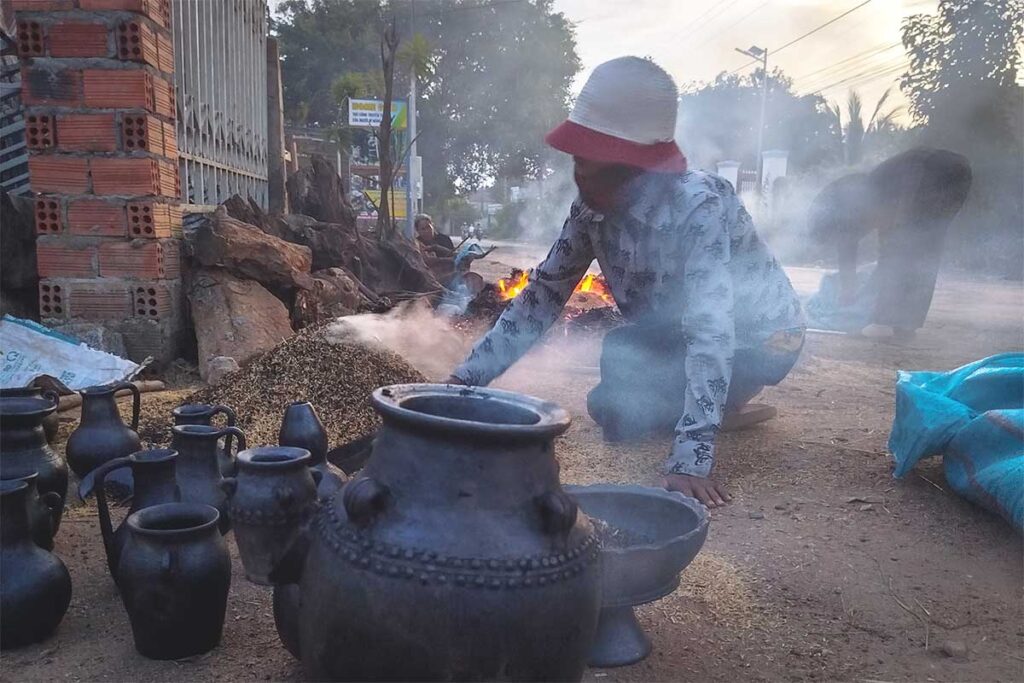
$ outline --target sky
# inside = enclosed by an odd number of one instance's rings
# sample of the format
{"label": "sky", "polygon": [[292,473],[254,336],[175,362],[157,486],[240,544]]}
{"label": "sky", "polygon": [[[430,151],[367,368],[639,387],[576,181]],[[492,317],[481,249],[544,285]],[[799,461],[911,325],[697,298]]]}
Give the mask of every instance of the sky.
{"label": "sky", "polygon": [[[652,58],[672,75],[681,89],[695,82],[713,79],[718,72],[755,68],[750,58],[736,52],[735,48],[761,47],[769,50],[769,70],[779,66],[794,80],[797,93],[819,92],[829,100],[845,102],[851,88],[861,93],[869,110],[887,88],[892,87],[889,103],[905,106],[906,102],[896,86],[906,60],[900,41],[900,23],[906,15],[935,11],[936,0],[867,0],[804,0],[555,0],[555,7],[576,25],[577,49],[584,67],[574,85],[577,92],[593,67],[608,59],[629,54]],[[773,51],[852,9],[848,15],[781,50],[776,58]]]}

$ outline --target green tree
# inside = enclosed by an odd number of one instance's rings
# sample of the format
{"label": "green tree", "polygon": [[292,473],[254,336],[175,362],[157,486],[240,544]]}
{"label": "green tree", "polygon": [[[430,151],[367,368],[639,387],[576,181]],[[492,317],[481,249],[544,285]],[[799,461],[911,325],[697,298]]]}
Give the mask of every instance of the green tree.
{"label": "green tree", "polygon": [[419,90],[418,147],[424,160],[426,205],[433,206],[454,193],[471,191],[495,176],[534,178],[544,170],[543,134],[567,114],[570,83],[580,67],[572,25],[553,9],[553,0],[522,0],[518,2],[477,0],[286,0],[274,25],[281,47],[286,108],[290,118],[305,112],[305,123],[329,127],[339,125],[342,109],[337,98],[346,86],[331,87],[345,74],[374,72],[379,69],[379,38],[384,17],[396,16],[403,47],[396,72],[396,97],[401,97],[410,73],[417,75]]}
{"label": "green tree", "polygon": [[883,112],[892,91],[887,89],[878,100],[867,122],[863,121],[863,100],[857,91],[850,91],[847,99],[845,127],[843,121],[843,112],[839,103],[830,104],[830,110],[835,118],[836,124],[837,141],[843,152],[842,156],[847,165],[855,166],[861,164],[868,152],[884,150],[884,144],[899,128],[894,119],[902,108],[895,107]]}
{"label": "green tree", "polygon": [[[716,162],[728,159],[741,161],[749,168],[755,168],[763,71],[759,69],[750,75],[720,74],[713,82],[697,84],[686,89],[680,99],[680,110],[676,138],[693,165],[714,170]],[[778,68],[769,74],[764,139],[765,149],[782,149],[790,151],[790,164],[796,171],[836,160],[835,136],[837,123],[825,100],[819,95],[798,96],[794,91],[792,80]]]}
{"label": "green tree", "polygon": [[1017,83],[1021,60],[1020,46],[1024,33],[1024,0],[939,0],[936,14],[910,15],[902,25],[902,40],[912,61],[900,84],[910,103],[910,112],[921,128],[921,142],[960,152],[968,157],[973,167],[974,181],[971,196],[962,212],[950,253],[959,265],[1020,277],[1024,271],[1024,238],[1020,216],[1024,215],[1024,200],[1019,189],[1024,185],[1022,132],[1024,128],[1024,91]]}

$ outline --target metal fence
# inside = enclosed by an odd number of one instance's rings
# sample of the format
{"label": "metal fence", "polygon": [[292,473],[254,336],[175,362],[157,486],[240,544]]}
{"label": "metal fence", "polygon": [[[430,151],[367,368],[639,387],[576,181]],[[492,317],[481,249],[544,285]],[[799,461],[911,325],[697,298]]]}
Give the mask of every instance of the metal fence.
{"label": "metal fence", "polygon": [[182,200],[185,210],[203,211],[235,194],[250,196],[263,207],[267,207],[267,67],[266,48],[267,26],[267,0],[173,0],[173,23],[178,143]]}
{"label": "metal fence", "polygon": [[26,123],[20,97],[20,78],[19,63],[13,38],[13,31],[0,26],[0,188],[12,194],[28,195],[30,191],[28,164],[28,155],[25,136]]}

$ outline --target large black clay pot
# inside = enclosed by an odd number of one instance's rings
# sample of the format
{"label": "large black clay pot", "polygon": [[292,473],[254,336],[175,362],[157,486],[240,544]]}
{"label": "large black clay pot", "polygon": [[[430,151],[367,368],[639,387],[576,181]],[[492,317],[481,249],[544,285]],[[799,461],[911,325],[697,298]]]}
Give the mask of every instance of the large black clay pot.
{"label": "large black clay pot", "polygon": [[[213,418],[219,414],[224,416],[226,426],[236,426],[236,415],[230,407],[224,405],[192,404],[184,404],[172,410],[172,414],[175,426],[188,424],[213,426]],[[230,455],[232,434],[228,434],[225,438],[223,448],[218,448],[218,465],[222,475],[226,477],[234,475],[234,463]]]}
{"label": "large black clay pot", "polygon": [[178,659],[207,652],[218,644],[221,637],[231,576],[231,563],[226,543],[217,529],[218,511],[211,506],[192,503],[166,503],[143,509],[128,517],[129,536],[122,551],[117,571],[121,596],[131,623],[136,649],[144,656],[154,659]]}
{"label": "large black clay pot", "polygon": [[0,472],[4,478],[18,478],[37,473],[36,486],[41,496],[52,491],[65,500],[67,495],[68,467],[64,460],[48,445],[42,422],[56,411],[56,401],[54,395],[46,398],[0,398]]}
{"label": "large black clay pot", "polygon": [[346,480],[345,473],[327,461],[328,441],[327,433],[312,404],[308,402],[293,402],[286,408],[279,434],[279,445],[304,449],[310,452],[309,468],[320,472],[317,494],[319,498],[329,499],[340,490]]}
{"label": "large black clay pot", "polygon": [[49,491],[43,494],[39,493],[37,487],[38,474],[33,473],[26,476],[13,478],[13,480],[25,482],[28,486],[25,496],[30,536],[37,545],[46,550],[51,551],[54,546],[53,539],[59,527],[63,509],[63,499],[55,492]]}
{"label": "large black clay pot", "polygon": [[246,447],[245,434],[236,427],[217,427],[201,425],[179,425],[172,428],[171,448],[179,453],[176,463],[176,477],[180,489],[182,502],[201,503],[215,507],[219,513],[219,527],[222,533],[227,533],[231,527],[227,494],[221,486],[222,477],[218,462],[218,443],[221,438],[232,434],[236,437],[238,449],[243,451]]}
{"label": "large black clay pot", "polygon": [[[375,390],[372,402],[384,420],[363,473],[314,515],[306,543],[299,542],[270,577],[278,584],[299,583],[298,643],[306,675],[314,680],[580,680],[596,625],[600,603],[599,547],[591,524],[560,486],[552,441],[569,426],[569,416],[554,404],[509,392],[438,385],[399,385]],[[288,636],[287,613],[277,623]]]}
{"label": "large black clay pot", "polygon": [[[44,390],[40,387],[30,386],[31,387],[9,388],[0,389],[0,398],[44,398],[49,402],[57,404],[59,398],[55,392],[48,390]],[[45,417],[42,422],[43,427],[47,442],[51,444],[55,442],[59,428],[59,420],[56,410]]]}
{"label": "large black clay pot", "polygon": [[[125,457],[141,449],[141,443],[137,432],[140,409],[140,394],[138,388],[129,381],[87,388],[81,391],[82,400],[80,425],[69,437],[66,449],[68,463],[80,480],[92,471],[108,461]],[[124,424],[115,402],[115,392],[128,388],[133,395],[133,409],[131,428]],[[130,479],[124,471],[108,478],[127,488],[131,486]]]}
{"label": "large black clay pot", "polygon": [[78,491],[83,501],[92,491],[96,492],[100,527],[109,568],[115,583],[119,580],[116,573],[122,549],[128,537],[127,519],[114,530],[105,493],[104,482],[109,473],[120,468],[130,468],[134,484],[133,494],[128,515],[159,504],[180,501],[180,492],[176,479],[175,464],[178,453],[170,449],[148,449],[106,463],[93,471],[93,489],[87,489],[84,482]]}
{"label": "large black clay pot", "polygon": [[230,514],[240,556],[248,579],[255,583],[269,585],[271,572],[281,561],[293,543],[301,527],[308,519],[317,501],[317,486],[314,478],[319,479],[321,473],[309,469],[310,454],[306,449],[286,447],[259,447],[239,452],[237,456],[238,478],[225,478],[223,486],[230,496]]}
{"label": "large black clay pot", "polygon": [[71,596],[71,581],[67,569],[58,557],[40,547],[32,541],[27,507],[29,486],[24,480],[0,480],[0,616],[0,650],[19,647],[43,640],[53,633],[67,611]]}

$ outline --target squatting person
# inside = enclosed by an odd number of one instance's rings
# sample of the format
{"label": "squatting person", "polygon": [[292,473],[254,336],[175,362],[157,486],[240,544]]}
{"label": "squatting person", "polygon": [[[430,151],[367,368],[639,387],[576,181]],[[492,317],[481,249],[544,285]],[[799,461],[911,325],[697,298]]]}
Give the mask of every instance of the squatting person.
{"label": "squatting person", "polygon": [[554,321],[595,257],[628,324],[606,335],[601,360],[601,382],[588,396],[588,411],[609,440],[634,439],[664,432],[673,437],[666,468],[665,487],[694,496],[711,507],[730,500],[725,488],[709,478],[715,463],[714,438],[729,415],[738,413],[764,386],[778,384],[793,367],[803,343],[805,323],[799,301],[784,271],[754,230],[751,218],[729,184],[715,175],[690,169],[674,138],[678,91],[670,76],[650,60],[626,56],[598,66],[585,85],[568,120],[547,134],[547,144],[574,157],[578,194],[558,239],[543,262],[531,273],[528,286],[509,306],[448,381],[484,386],[515,363]]}

